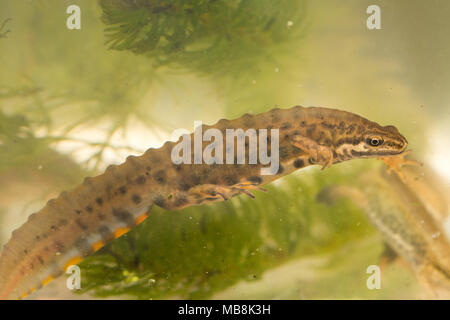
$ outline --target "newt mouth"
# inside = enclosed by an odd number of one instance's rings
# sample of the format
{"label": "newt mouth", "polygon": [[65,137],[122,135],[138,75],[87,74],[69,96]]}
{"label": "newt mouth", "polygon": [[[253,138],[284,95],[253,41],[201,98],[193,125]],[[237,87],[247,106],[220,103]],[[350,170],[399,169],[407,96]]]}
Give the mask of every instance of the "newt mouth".
{"label": "newt mouth", "polygon": [[406,152],[406,150],[408,146],[408,142],[406,138],[402,136],[401,135],[402,141],[402,147],[399,153],[403,153],[405,150]]}

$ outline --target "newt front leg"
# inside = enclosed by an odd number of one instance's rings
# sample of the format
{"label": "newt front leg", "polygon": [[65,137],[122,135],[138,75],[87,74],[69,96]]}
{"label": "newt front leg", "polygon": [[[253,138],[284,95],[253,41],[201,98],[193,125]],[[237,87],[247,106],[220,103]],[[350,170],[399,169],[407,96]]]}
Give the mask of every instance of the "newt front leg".
{"label": "newt front leg", "polygon": [[407,150],[401,154],[393,156],[387,157],[379,157],[378,159],[383,161],[386,164],[388,173],[390,173],[393,171],[403,180],[404,180],[404,176],[402,172],[401,173],[401,168],[406,165],[412,165],[416,166],[421,165],[423,164],[419,162],[414,160],[405,159],[405,156],[411,153],[411,150]]}
{"label": "newt front leg", "polygon": [[298,135],[293,136],[293,145],[298,148],[307,153],[314,161],[322,166],[322,170],[332,165],[334,160],[332,151],[330,147],[324,146],[319,144],[315,141],[309,138]]}

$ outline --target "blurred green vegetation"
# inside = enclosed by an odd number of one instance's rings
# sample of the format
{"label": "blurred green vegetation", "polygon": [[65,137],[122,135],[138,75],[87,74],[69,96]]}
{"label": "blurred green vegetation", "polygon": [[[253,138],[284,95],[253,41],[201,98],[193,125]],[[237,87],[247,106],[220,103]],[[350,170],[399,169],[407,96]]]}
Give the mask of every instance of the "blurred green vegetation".
{"label": "blurred green vegetation", "polygon": [[236,75],[255,72],[265,59],[275,59],[271,54],[274,46],[287,41],[295,41],[301,34],[302,28],[288,29],[288,24],[301,24],[305,10],[303,1],[239,0],[208,0],[194,1],[172,0],[157,1],[147,0],[140,1],[128,0],[101,0],[100,4],[103,11],[102,20],[109,27],[105,29],[108,47],[115,50],[127,50],[148,56],[156,66],[167,65],[181,68],[210,77],[213,76]]}

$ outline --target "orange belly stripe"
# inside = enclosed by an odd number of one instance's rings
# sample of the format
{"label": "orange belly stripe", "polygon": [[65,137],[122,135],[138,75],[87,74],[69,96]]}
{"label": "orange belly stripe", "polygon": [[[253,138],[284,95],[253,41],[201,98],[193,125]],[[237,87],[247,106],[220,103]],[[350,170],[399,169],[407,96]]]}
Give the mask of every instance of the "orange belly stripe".
{"label": "orange belly stripe", "polygon": [[114,231],[114,237],[117,238],[121,237],[123,235],[129,231],[130,231],[130,228],[126,227],[122,228],[119,228]]}
{"label": "orange belly stripe", "polygon": [[148,216],[148,214],[146,213],[144,214],[143,214],[137,218],[135,222],[136,224],[137,225],[143,222]]}

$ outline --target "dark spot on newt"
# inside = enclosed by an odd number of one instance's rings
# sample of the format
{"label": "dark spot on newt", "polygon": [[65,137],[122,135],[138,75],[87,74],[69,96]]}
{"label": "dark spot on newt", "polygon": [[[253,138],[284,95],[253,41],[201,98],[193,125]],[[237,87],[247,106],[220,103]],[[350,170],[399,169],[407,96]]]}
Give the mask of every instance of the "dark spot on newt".
{"label": "dark spot on newt", "polygon": [[228,175],[224,177],[225,184],[228,185],[233,185],[238,183],[238,178],[236,176],[230,175]]}
{"label": "dark spot on newt", "polygon": [[98,228],[98,231],[103,240],[109,239],[112,235],[112,232],[110,228],[107,226],[103,225]]}
{"label": "dark spot on newt", "polygon": [[279,156],[282,160],[283,159],[289,155],[289,153],[286,147],[280,147],[279,150]]}
{"label": "dark spot on newt", "polygon": [[94,212],[93,211],[93,209],[89,204],[86,208],[86,210],[90,213]]}
{"label": "dark spot on newt", "polygon": [[163,184],[165,183],[166,179],[166,172],[165,174],[164,170],[159,170],[159,171],[155,173],[154,178],[158,183]]}
{"label": "dark spot on newt", "polygon": [[353,124],[351,125],[347,128],[346,134],[350,135],[351,134],[355,131],[355,125]]}
{"label": "dark spot on newt", "polygon": [[119,190],[121,194],[125,194],[127,192],[127,188],[125,186],[121,186],[120,188],[119,186]]}
{"label": "dark spot on newt", "polygon": [[324,121],[322,121],[321,124],[324,128],[331,130],[335,129],[336,127],[336,125],[331,123],[328,123]]}
{"label": "dark spot on newt", "polygon": [[158,206],[162,208],[166,208],[166,202],[164,198],[160,195],[159,195],[154,199],[154,203]]}
{"label": "dark spot on newt", "polygon": [[292,145],[291,148],[291,153],[294,155],[298,155],[304,152],[299,148],[295,146]]}
{"label": "dark spot on newt", "polygon": [[186,197],[184,196],[179,196],[175,198],[175,206],[180,207],[178,206],[182,206],[188,203],[188,201]]}
{"label": "dark spot on newt", "polygon": [[100,197],[96,198],[96,200],[97,204],[101,206],[103,203],[103,199]]}
{"label": "dark spot on newt", "polygon": [[178,182],[179,189],[185,191],[189,190],[191,186],[189,183],[183,181],[179,181],[181,182]]}
{"label": "dark spot on newt", "polygon": [[75,221],[78,226],[84,231],[88,229],[88,226],[80,219],[76,219]]}
{"label": "dark spot on newt", "polygon": [[134,218],[132,214],[126,210],[122,209],[113,209],[112,213],[117,219],[118,220],[127,224],[127,225],[131,225],[133,224],[135,219]]}
{"label": "dark spot on newt", "polygon": [[139,204],[140,203],[142,199],[141,199],[140,195],[136,194],[135,193],[132,197],[132,201],[136,204]]}
{"label": "dark spot on newt", "polygon": [[136,183],[141,185],[145,183],[146,182],[146,178],[145,177],[141,175],[142,176],[140,176],[136,179]]}
{"label": "dark spot on newt", "polygon": [[247,179],[248,181],[253,183],[260,184],[262,183],[262,178],[258,176],[252,176]]}
{"label": "dark spot on newt", "polygon": [[297,168],[301,168],[305,166],[304,160],[302,159],[296,159],[293,163],[294,167]]}
{"label": "dark spot on newt", "polygon": [[359,139],[355,137],[349,137],[347,138],[343,138],[338,140],[336,144],[336,146],[339,146],[343,144],[347,144],[358,145],[360,143],[360,139]]}

